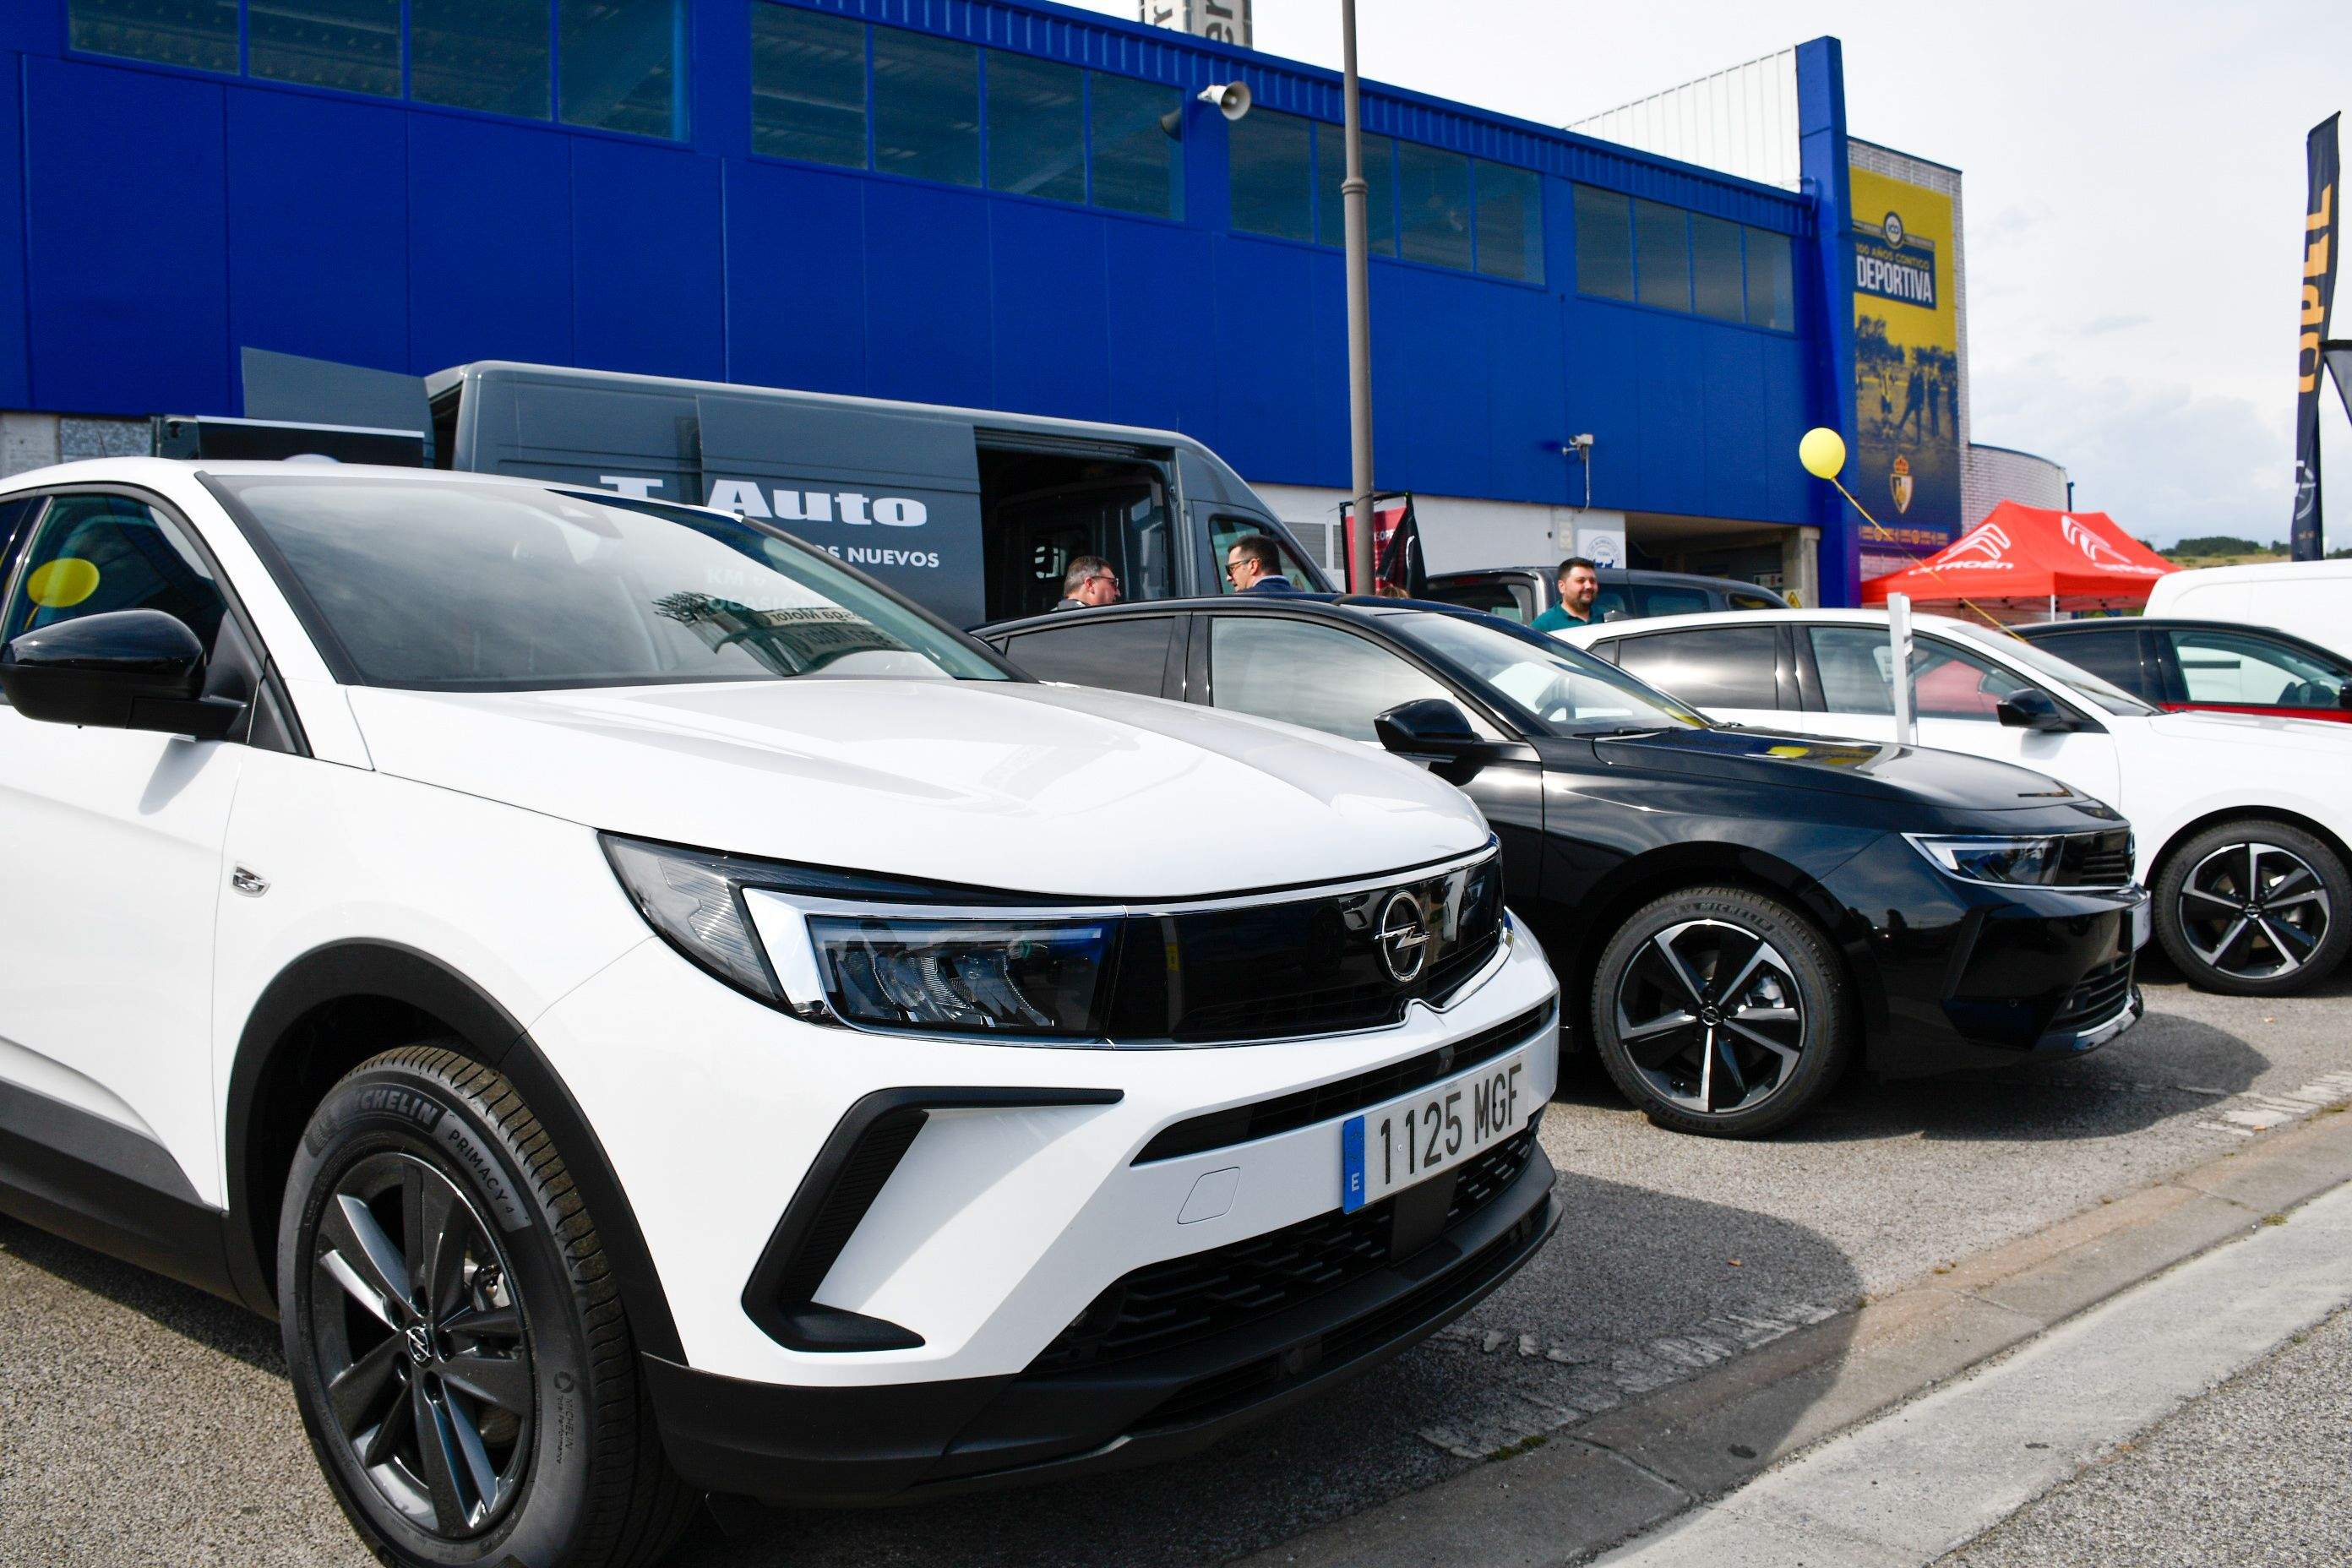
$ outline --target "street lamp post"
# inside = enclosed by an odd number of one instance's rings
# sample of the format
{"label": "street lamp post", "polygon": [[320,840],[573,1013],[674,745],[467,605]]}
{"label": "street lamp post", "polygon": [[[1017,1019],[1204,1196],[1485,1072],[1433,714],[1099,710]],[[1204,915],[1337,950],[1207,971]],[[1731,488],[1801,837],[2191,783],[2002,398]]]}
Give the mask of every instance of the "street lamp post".
{"label": "street lamp post", "polygon": [[1355,0],[1340,0],[1343,39],[1345,175],[1341,188],[1344,208],[1353,501],[1351,505],[1347,588],[1357,593],[1373,592],[1374,535],[1371,499],[1374,492],[1369,277],[1368,184],[1362,167],[1360,87],[1357,55]]}

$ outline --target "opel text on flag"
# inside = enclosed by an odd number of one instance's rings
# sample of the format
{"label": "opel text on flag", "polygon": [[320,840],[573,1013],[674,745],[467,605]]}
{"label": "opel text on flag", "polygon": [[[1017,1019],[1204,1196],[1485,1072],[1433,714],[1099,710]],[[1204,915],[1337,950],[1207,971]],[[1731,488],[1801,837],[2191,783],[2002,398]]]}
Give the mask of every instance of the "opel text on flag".
{"label": "opel text on flag", "polygon": [[2336,202],[2339,170],[2337,116],[2332,115],[2311,131],[2307,142],[2308,199],[2299,307],[2298,383],[2295,429],[2296,468],[2292,522],[2292,556],[2297,562],[2323,556],[2320,444],[2321,384],[2323,377],[2323,346],[2327,337],[2335,274]]}

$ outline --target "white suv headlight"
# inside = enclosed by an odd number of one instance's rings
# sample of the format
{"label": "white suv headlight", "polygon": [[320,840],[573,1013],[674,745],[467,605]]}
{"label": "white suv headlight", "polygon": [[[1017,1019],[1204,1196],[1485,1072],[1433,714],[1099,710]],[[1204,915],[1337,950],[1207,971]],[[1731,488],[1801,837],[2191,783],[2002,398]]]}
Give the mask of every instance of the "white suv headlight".
{"label": "white suv headlight", "polygon": [[1107,1044],[1105,1016],[1114,925],[1110,920],[972,909],[1003,895],[756,860],[604,834],[601,838],[616,874],[648,922],[687,957],[731,985],[813,1022]]}

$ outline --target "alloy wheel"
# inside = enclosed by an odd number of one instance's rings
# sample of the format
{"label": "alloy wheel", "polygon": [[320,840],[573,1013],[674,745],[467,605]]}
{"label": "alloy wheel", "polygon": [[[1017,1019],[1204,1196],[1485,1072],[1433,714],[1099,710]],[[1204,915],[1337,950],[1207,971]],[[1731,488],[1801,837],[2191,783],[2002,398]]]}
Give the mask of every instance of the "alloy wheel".
{"label": "alloy wheel", "polygon": [[1801,988],[1785,957],[1768,942],[1740,926],[1714,919],[1679,922],[1654,934],[1638,949],[1621,974],[1614,1001],[1617,1035],[1633,1066],[1654,1092],[1684,1110],[1716,1116],[1748,1110],[1777,1094],[1793,1077],[1808,1040]]}
{"label": "alloy wheel", "polygon": [[2302,968],[2325,942],[2333,909],[2322,878],[2303,858],[2284,847],[2261,841],[2225,846],[2197,862],[2183,879],[2178,905],[2179,926],[2189,948],[2202,963],[2237,980],[2274,980]]}
{"label": "alloy wheel", "polygon": [[505,1254],[466,1195],[435,1166],[411,1154],[373,1153],[347,1169],[330,1194],[317,1226],[308,1310],[311,1352],[336,1439],[387,1505],[419,1529],[450,1541],[478,1536],[499,1521],[520,1492],[531,1454],[534,1387],[528,1337]]}

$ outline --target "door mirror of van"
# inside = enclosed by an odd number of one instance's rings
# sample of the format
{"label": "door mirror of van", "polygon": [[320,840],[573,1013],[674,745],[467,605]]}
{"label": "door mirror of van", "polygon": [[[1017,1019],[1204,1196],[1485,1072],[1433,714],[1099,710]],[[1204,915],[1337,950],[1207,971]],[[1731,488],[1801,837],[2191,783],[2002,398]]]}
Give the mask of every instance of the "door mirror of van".
{"label": "door mirror of van", "polygon": [[1996,712],[2001,725],[2048,732],[2067,732],[2076,728],[2075,722],[2049,694],[2038,689],[2028,687],[2011,693],[1997,701]]}
{"label": "door mirror of van", "polygon": [[1433,773],[1458,785],[1474,776],[1482,765],[1484,742],[1456,703],[1439,698],[1424,698],[1401,704],[1376,716],[1373,728],[1381,746],[1396,755],[1428,765]]}
{"label": "door mirror of van", "polygon": [[203,697],[206,652],[186,624],[160,610],[132,609],[93,615],[25,632],[0,647],[0,691],[26,719],[92,727],[145,730],[212,740],[226,735],[246,709],[242,702]]}

